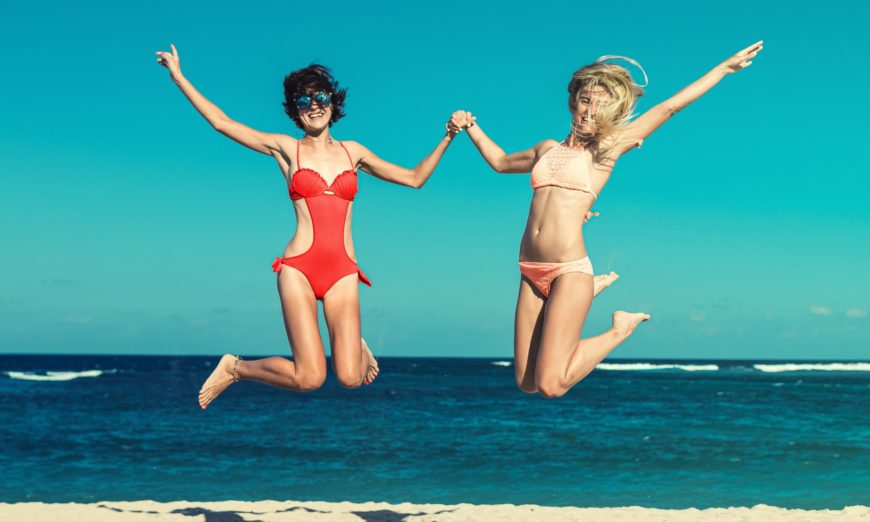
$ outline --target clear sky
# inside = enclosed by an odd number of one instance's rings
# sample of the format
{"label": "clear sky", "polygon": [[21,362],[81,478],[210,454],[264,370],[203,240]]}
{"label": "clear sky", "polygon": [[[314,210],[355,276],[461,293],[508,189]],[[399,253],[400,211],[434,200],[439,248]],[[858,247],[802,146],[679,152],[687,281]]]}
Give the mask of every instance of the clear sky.
{"label": "clear sky", "polygon": [[[567,132],[566,87],[572,71],[604,54],[627,54],[644,64],[651,81],[639,111],[663,100],[741,48],[763,38],[766,47],[750,69],[729,77],[621,161],[595,207],[602,216],[587,227],[587,246],[597,272],[616,270],[623,277],[593,305],[585,334],[606,329],[613,309],[648,311],[654,318],[614,356],[717,358],[870,358],[870,217],[866,161],[868,69],[867,8],[855,2],[735,3],[659,2],[436,2],[424,5],[404,2],[258,2],[255,9],[228,2],[99,2],[18,2],[5,6],[0,31],[5,60],[0,97],[0,353],[288,354],[270,263],[290,238],[296,223],[283,180],[273,160],[243,148],[209,129],[155,62],[154,51],[177,45],[186,77],[231,117],[264,131],[296,133],[281,107],[283,75],[314,61],[327,64],[348,90],[347,117],[332,128],[336,138],[357,140],[390,161],[411,167],[435,146],[453,109],[469,109],[494,140],[510,152]],[[517,251],[532,192],[527,177],[492,174],[464,134],[451,148],[429,183],[419,192],[362,175],[354,210],[356,254],[375,286],[361,289],[363,333],[378,355],[511,356],[513,311],[518,284]]]}

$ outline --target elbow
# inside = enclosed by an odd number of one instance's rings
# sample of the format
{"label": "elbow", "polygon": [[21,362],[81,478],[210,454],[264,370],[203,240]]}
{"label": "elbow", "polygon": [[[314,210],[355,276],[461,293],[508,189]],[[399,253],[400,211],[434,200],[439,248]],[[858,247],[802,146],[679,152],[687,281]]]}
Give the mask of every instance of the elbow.
{"label": "elbow", "polygon": [[503,153],[499,156],[495,157],[492,161],[488,161],[491,168],[497,173],[502,174],[511,172],[509,162],[506,154]]}
{"label": "elbow", "polygon": [[213,129],[222,134],[226,134],[226,130],[231,120],[224,118],[217,118],[208,122],[213,126]]}
{"label": "elbow", "polygon": [[411,175],[409,180],[405,185],[411,188],[416,189],[420,189],[424,185],[427,180],[428,176],[422,174],[415,169],[411,171]]}

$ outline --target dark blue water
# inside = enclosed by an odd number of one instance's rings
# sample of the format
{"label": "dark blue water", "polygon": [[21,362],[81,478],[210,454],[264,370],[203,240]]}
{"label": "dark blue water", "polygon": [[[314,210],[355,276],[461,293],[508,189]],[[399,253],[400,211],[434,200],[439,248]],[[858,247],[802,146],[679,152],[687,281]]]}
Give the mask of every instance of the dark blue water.
{"label": "dark blue water", "polygon": [[[553,401],[523,394],[514,385],[512,368],[487,359],[382,359],[382,375],[373,386],[353,391],[341,389],[332,377],[321,390],[304,396],[245,381],[232,387],[204,412],[197,407],[196,393],[217,357],[0,356],[0,501],[92,502],[103,500],[338,500],[432,503],[526,503],[591,507],[636,505],[664,508],[747,506],[762,503],[792,508],[818,509],[870,503],[870,364],[858,365],[863,371],[837,371],[826,363],[818,370],[763,372],[750,361],[691,361],[684,364],[715,364],[718,370],[692,371],[676,368],[645,370],[598,370],[564,397]],[[40,381],[47,371],[86,372],[69,375],[53,374]]]}

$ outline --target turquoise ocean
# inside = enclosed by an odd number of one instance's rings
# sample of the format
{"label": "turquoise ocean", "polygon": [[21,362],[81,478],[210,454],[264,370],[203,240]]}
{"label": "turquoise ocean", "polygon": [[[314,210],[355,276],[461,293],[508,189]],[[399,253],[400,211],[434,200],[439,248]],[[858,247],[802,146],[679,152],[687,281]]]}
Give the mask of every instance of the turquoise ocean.
{"label": "turquoise ocean", "polygon": [[560,400],[549,400],[520,392],[514,384],[512,363],[507,359],[383,358],[381,376],[373,385],[357,390],[343,390],[331,376],[323,388],[310,394],[295,394],[248,381],[234,385],[204,412],[196,405],[197,390],[219,357],[0,355],[0,502],[94,502],[106,500],[301,500],[550,505],[590,507],[640,506],[663,508],[750,506],[761,503],[791,508],[818,509],[870,504],[870,363],[861,361],[609,360]]}

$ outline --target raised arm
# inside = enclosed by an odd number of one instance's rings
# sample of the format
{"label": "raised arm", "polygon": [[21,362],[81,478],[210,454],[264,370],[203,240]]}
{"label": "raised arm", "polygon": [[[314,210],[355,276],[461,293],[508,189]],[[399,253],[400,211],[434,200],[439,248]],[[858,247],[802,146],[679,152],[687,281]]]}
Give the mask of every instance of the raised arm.
{"label": "raised arm", "polygon": [[346,142],[354,151],[354,155],[359,158],[358,163],[361,169],[383,180],[398,184],[415,188],[419,188],[423,186],[432,174],[447,148],[458,133],[449,130],[430,153],[412,169],[399,166],[382,159],[357,142]]}
{"label": "raised arm", "polygon": [[751,65],[753,59],[763,47],[763,41],[759,41],[740,51],[717,66],[667,100],[655,106],[636,119],[625,128],[619,136],[617,145],[614,150],[618,155],[640,146],[643,140],[674,115],[696,100],[712,88],[725,76],[741,70]]}
{"label": "raised arm", "polygon": [[539,145],[523,151],[508,154],[484,133],[478,124],[476,126],[476,118],[466,111],[456,111],[451,117],[449,127],[459,129],[466,129],[471,140],[482,156],[494,171],[501,173],[527,173],[531,171],[538,153]]}
{"label": "raised arm", "polygon": [[179,54],[174,45],[171,44],[171,52],[155,52],[158,56],[158,62],[169,70],[171,78],[176,84],[198,112],[211,124],[214,129],[241,144],[251,149],[264,154],[274,156],[280,149],[280,141],[289,137],[283,135],[261,132],[231,119],[218,107],[202,95],[183,75],[180,68]]}

